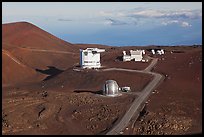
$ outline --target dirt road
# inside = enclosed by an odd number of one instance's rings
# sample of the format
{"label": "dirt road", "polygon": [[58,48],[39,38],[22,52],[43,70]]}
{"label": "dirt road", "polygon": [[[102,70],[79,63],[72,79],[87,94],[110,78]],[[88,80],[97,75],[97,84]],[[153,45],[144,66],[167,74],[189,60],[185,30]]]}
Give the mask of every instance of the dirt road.
{"label": "dirt road", "polygon": [[3,49],[2,48],[2,53],[6,55],[10,58],[16,63],[22,66],[23,67],[28,67],[22,63],[22,62],[12,55],[7,51]]}
{"label": "dirt road", "polygon": [[49,50],[39,49],[29,48],[25,48],[19,47],[20,49],[33,51],[40,52],[48,52],[53,53],[66,54],[76,54],[76,53],[65,51],[59,51]]}

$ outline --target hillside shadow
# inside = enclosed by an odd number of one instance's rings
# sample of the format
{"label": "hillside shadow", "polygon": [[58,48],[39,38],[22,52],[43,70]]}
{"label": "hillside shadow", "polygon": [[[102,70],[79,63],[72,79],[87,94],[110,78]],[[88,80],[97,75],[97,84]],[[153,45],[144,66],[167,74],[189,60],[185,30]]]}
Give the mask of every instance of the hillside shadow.
{"label": "hillside shadow", "polygon": [[83,92],[96,94],[102,95],[103,93],[103,91],[101,90],[96,91],[84,90],[74,90],[75,93],[85,93]]}
{"label": "hillside shadow", "polygon": [[79,65],[77,65],[73,67],[77,68],[81,68],[81,66]]}
{"label": "hillside shadow", "polygon": [[123,56],[118,56],[117,55],[116,60],[121,61],[123,61]]}
{"label": "hillside shadow", "polygon": [[50,75],[48,76],[44,79],[42,80],[44,81],[48,80],[58,75],[64,71],[65,70],[61,70],[55,67],[51,66],[46,66],[49,68],[45,70],[35,69],[36,71],[42,73],[43,74]]}

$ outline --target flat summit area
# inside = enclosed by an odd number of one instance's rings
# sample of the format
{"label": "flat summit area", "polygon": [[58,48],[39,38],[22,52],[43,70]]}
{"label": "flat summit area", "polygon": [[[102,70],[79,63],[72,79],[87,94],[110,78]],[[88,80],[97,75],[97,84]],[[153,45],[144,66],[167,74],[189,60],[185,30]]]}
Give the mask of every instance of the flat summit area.
{"label": "flat summit area", "polygon": [[[145,103],[145,107],[138,117],[132,116],[126,127],[120,131],[120,134],[133,135],[149,134],[151,135],[166,134],[170,135],[181,134],[202,134],[202,45],[176,46],[158,46],[154,45],[150,46],[134,46],[114,47],[106,45],[90,44],[76,44],[67,42],[55,36],[28,22],[17,22],[15,23],[2,24],[2,134],[7,135],[16,135],[37,134],[46,135],[50,134],[71,135],[84,134],[88,135],[105,134],[119,124],[135,100],[139,99],[142,92],[154,78],[153,73],[160,74],[163,78],[154,89]],[[102,67],[98,69],[81,69],[79,64],[80,56],[79,50],[89,48],[93,47],[105,49],[105,53],[101,53],[101,63]],[[112,79],[117,81],[118,85],[122,87],[127,86],[131,87],[131,92],[125,93],[116,97],[109,97],[102,95],[102,87],[106,80]],[[122,51],[130,51],[128,50],[144,49],[150,58],[149,62],[122,62]],[[151,55],[151,49],[159,49],[161,48],[165,50],[165,55]],[[158,60],[150,70],[145,70],[153,63],[154,59]]]}

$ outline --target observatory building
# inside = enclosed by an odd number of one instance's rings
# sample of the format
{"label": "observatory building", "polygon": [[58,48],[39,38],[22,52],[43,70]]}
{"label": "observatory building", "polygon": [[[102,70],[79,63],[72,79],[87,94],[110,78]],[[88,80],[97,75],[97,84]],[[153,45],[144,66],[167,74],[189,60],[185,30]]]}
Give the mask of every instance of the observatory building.
{"label": "observatory building", "polygon": [[92,48],[88,48],[84,50],[80,49],[80,66],[83,68],[99,68],[101,67],[100,58],[100,54],[101,52],[105,52],[105,49]]}
{"label": "observatory building", "polygon": [[143,50],[130,50],[130,55],[127,55],[125,50],[124,52],[123,50],[123,61],[132,61],[130,60],[138,61],[142,61],[143,57],[143,54],[145,54],[145,51]]}
{"label": "observatory building", "polygon": [[116,81],[112,80],[107,80],[103,86],[103,95],[110,96],[115,96],[119,95],[119,87]]}
{"label": "observatory building", "polygon": [[114,97],[117,96],[121,95],[122,92],[130,92],[131,91],[130,87],[127,86],[123,87],[119,87],[116,81],[114,80],[107,80],[103,86],[103,95],[108,96]]}

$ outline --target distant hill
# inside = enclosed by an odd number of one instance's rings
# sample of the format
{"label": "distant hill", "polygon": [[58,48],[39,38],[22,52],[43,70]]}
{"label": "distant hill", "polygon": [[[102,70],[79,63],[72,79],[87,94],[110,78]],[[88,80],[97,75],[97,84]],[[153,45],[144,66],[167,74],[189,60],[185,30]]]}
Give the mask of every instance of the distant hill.
{"label": "distant hill", "polygon": [[77,48],[74,45],[63,40],[58,38],[51,34],[32,24],[27,22],[18,22],[14,23],[2,24],[2,31],[3,43],[6,43],[11,45],[14,47],[25,47],[36,48],[54,50],[72,51],[76,51]]}
{"label": "distant hill", "polygon": [[26,22],[17,22],[15,23],[2,24],[2,62],[3,60],[2,69],[2,84],[5,85],[15,83],[23,82],[23,80],[29,81],[28,77],[32,81],[39,81],[39,74],[41,81],[43,77],[44,79],[44,75],[34,70],[39,69],[47,69],[47,66],[55,66],[56,68],[63,69],[69,68],[78,62],[79,55],[79,48],[73,44],[70,43],[58,38],[53,35],[30,23]]}

